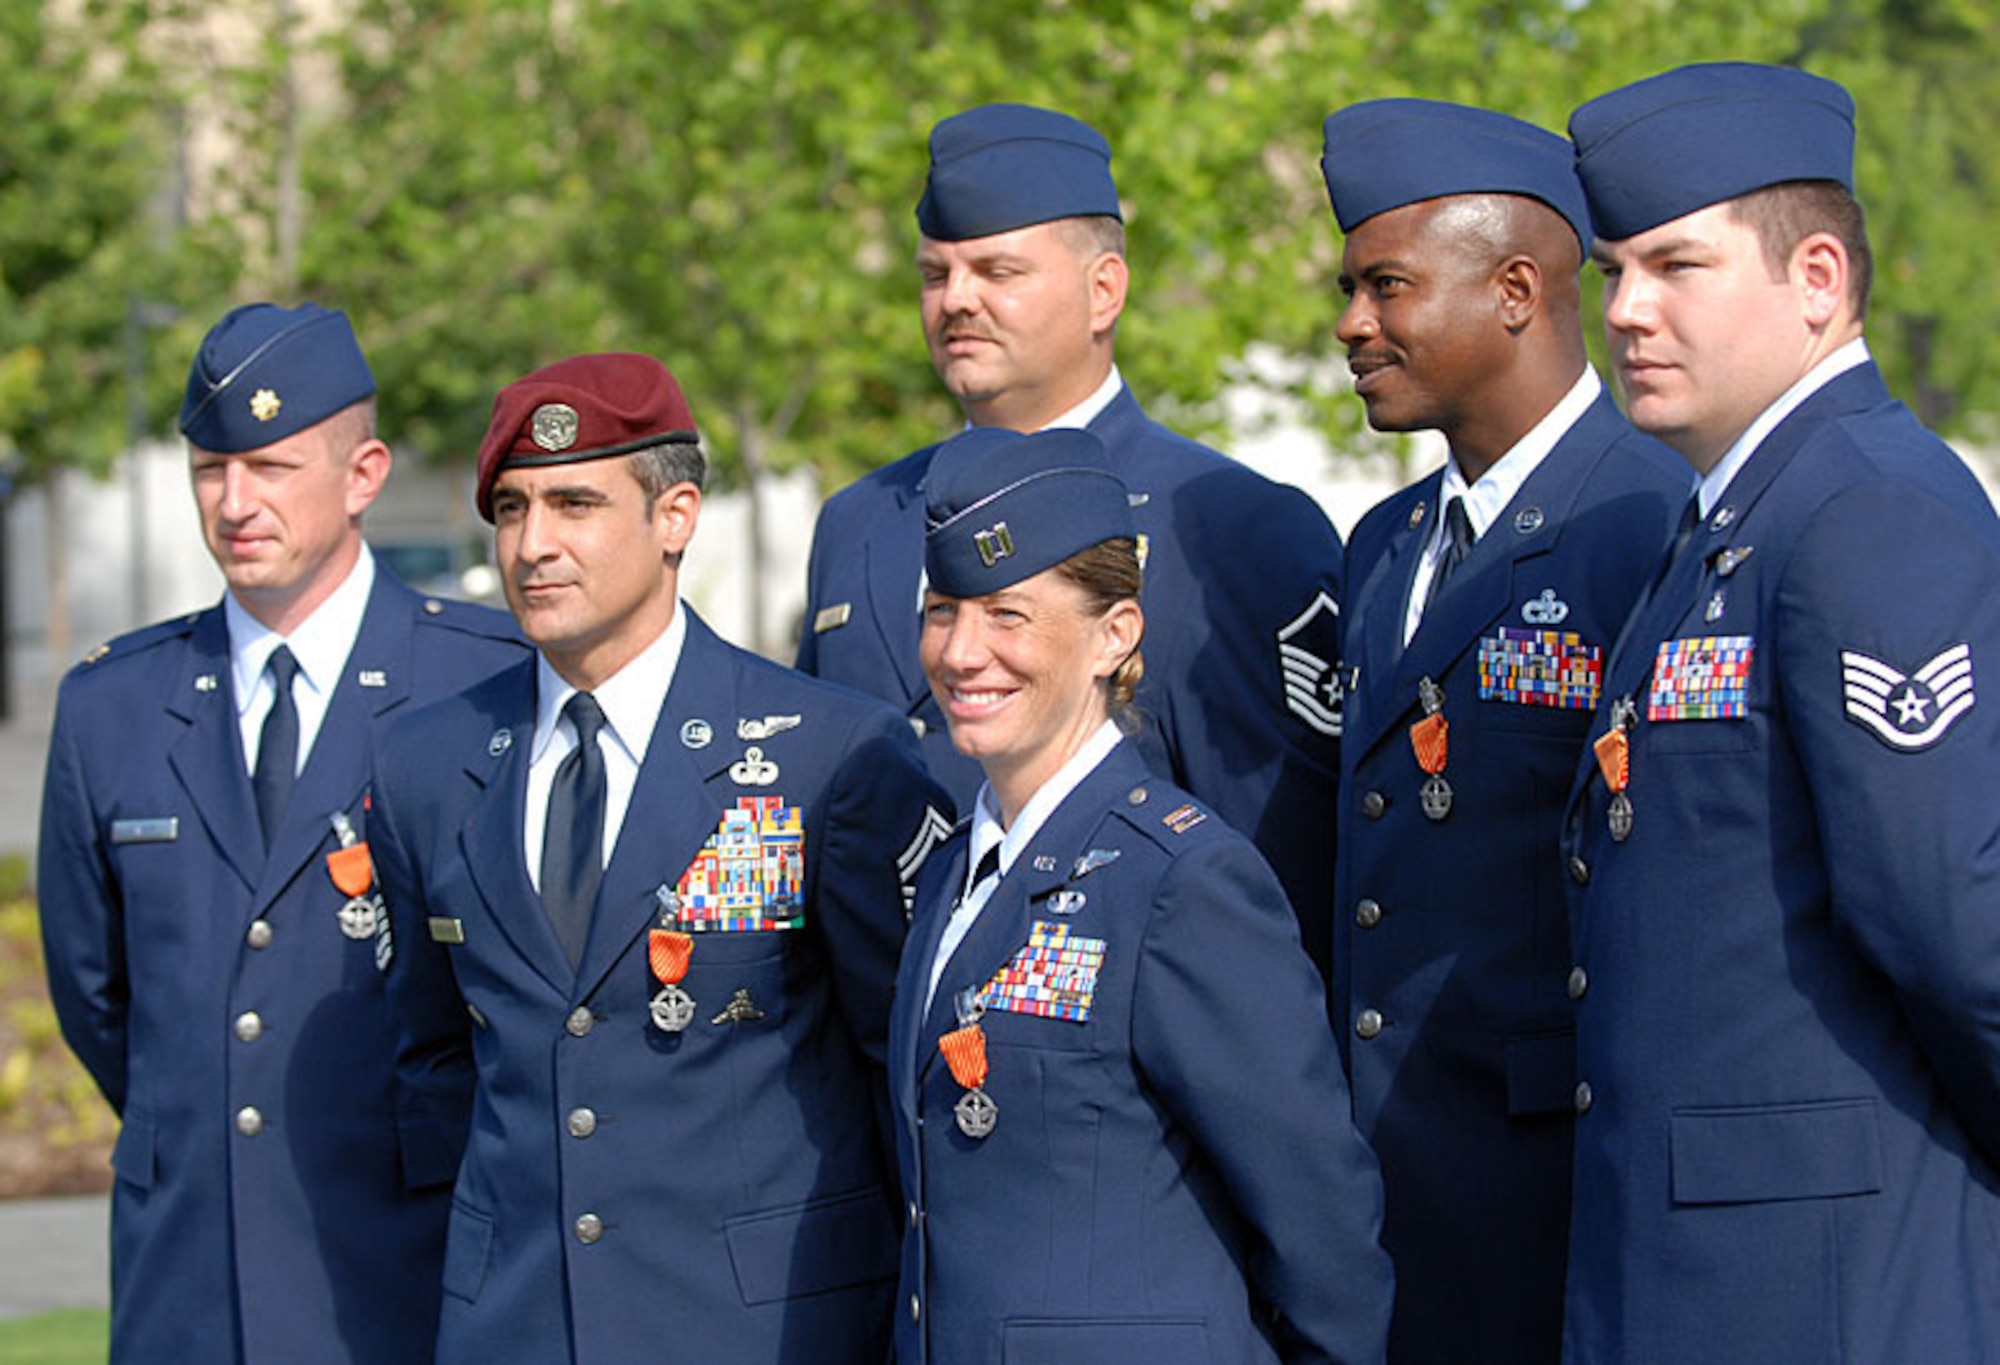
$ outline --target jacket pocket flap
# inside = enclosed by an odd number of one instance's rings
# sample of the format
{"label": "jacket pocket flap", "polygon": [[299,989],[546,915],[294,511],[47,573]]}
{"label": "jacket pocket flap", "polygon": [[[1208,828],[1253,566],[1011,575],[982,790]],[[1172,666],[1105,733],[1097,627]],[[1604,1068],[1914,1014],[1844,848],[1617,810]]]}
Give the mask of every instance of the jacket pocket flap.
{"label": "jacket pocket flap", "polygon": [[1199,1319],[1104,1319],[1088,1320],[1011,1320],[1003,1325],[1003,1365],[1061,1365],[1081,1361],[1145,1361],[1149,1365],[1208,1365],[1211,1358],[1205,1323]]}
{"label": "jacket pocket flap", "polygon": [[727,1223],[725,1230],[740,1293],[748,1306],[888,1279],[898,1273],[899,1235],[887,1196],[879,1190],[870,1189],[794,1207],[743,1216]]}
{"label": "jacket pocket flap", "polygon": [[1857,1099],[1746,1108],[1682,1110],[1671,1116],[1670,1155],[1673,1199],[1679,1204],[1723,1204],[1847,1196],[1877,1192],[1881,1187],[1881,1159],[1874,1100]]}

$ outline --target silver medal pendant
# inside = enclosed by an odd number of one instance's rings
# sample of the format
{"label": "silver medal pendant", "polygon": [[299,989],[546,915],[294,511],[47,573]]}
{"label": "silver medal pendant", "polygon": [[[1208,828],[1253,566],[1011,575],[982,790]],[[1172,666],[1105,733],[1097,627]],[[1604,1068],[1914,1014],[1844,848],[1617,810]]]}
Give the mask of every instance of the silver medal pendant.
{"label": "silver medal pendant", "polygon": [[1608,807],[1608,820],[1610,832],[1615,841],[1622,842],[1629,837],[1633,826],[1633,805],[1625,792],[1621,791],[1613,794]]}
{"label": "silver medal pendant", "polygon": [[997,1105],[980,1087],[966,1090],[955,1106],[955,1118],[960,1131],[968,1137],[976,1140],[986,1138],[994,1129],[997,1122]]}
{"label": "silver medal pendant", "polygon": [[696,1001],[677,984],[667,984],[650,1000],[649,1009],[653,1024],[663,1032],[676,1034],[687,1029],[695,1017]]}
{"label": "silver medal pendant", "polygon": [[1443,821],[1450,813],[1453,801],[1453,792],[1451,786],[1441,774],[1431,774],[1421,788],[1420,801],[1423,812],[1431,821]]}
{"label": "silver medal pendant", "polygon": [[339,925],[344,935],[350,939],[358,941],[373,938],[377,931],[380,907],[373,896],[353,896],[337,911]]}

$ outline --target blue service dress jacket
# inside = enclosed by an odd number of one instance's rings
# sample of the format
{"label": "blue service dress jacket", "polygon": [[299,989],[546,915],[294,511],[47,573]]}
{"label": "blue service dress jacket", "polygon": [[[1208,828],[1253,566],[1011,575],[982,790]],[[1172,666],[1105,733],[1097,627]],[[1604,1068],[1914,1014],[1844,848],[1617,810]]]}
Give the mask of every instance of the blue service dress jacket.
{"label": "blue service dress jacket", "polygon": [[[1340,541],[1321,509],[1302,491],[1269,481],[1239,463],[1150,421],[1127,387],[1090,425],[1135,501],[1133,516],[1143,541],[1146,673],[1136,700],[1146,722],[1138,741],[1155,773],[1190,790],[1233,827],[1250,836],[1276,871],[1298,914],[1307,951],[1325,972],[1330,934],[1326,911],[1332,892],[1331,840],[1340,715],[1335,677]],[[830,498],[819,515],[809,566],[808,601],[798,659],[800,669],[886,699],[917,723],[930,769],[966,810],[983,779],[977,764],[956,752],[919,665],[919,593],[923,565],[924,479],[935,447],[926,448],[869,475]]]}
{"label": "blue service dress jacket", "polygon": [[267,855],[240,740],[226,618],[220,606],[118,638],[71,671],[61,685],[46,777],[37,884],[51,991],[65,1036],[123,1121],[113,1157],[111,1358],[118,1362],[427,1362],[455,1150],[402,1123],[393,1066],[396,1031],[376,966],[378,913],[365,886],[360,907],[334,881],[326,856],[343,846],[337,816],[357,845],[370,837],[366,800],[371,736],[393,716],[468,685],[526,655],[503,613],[418,596],[379,567],[361,629]]}
{"label": "blue service dress jacket", "polygon": [[[533,661],[399,726],[377,758],[379,858],[397,946],[389,987],[405,1019],[404,1065],[429,1121],[471,1130],[452,1205],[437,1362],[745,1361],[879,1365],[887,1350],[898,1237],[883,1074],[889,993],[906,924],[903,880],[949,825],[947,798],[926,777],[910,728],[886,706],[771,664],[723,642],[690,613],[687,637],[604,877],[580,967],[572,970],[523,861],[525,785],[537,709]],[[684,1030],[661,1028],[650,1005],[665,990],[651,960],[654,929],[720,913],[727,892],[736,917],[696,933],[679,989],[695,1003]]]}
{"label": "blue service dress jacket", "polygon": [[[1374,1161],[1354,1130],[1317,976],[1302,953],[1280,888],[1255,848],[1177,788],[1155,778],[1129,740],[1120,744],[1057,808],[1005,875],[944,970],[928,1012],[924,1000],[937,945],[966,873],[962,830],[924,877],[892,1017],[891,1071],[906,1222],[897,1317],[897,1358],[905,1365],[1035,1365],[1126,1361],[1165,1365],[1381,1361],[1391,1295],[1391,1269],[1377,1242],[1382,1199]],[[965,1088],[938,1047],[968,993],[981,994],[994,1128],[985,1138],[967,1136],[954,1117]]]}
{"label": "blue service dress jacket", "polygon": [[2000,663],[2000,521],[1964,465],[1887,394],[1872,363],[1829,381],[1770,432],[1678,554],[1611,659],[1597,731],[1630,699],[1628,818],[1615,835],[1605,774],[1582,764],[1563,844],[1571,896],[1579,1076],[1565,1360],[1587,1363],[1988,1361],[2000,1359],[2000,763],[2000,708],[1976,688]]}
{"label": "blue service dress jacket", "polygon": [[[1595,709],[1605,656],[1656,566],[1692,486],[1691,470],[1675,453],[1636,432],[1602,393],[1526,480],[1434,600],[1406,648],[1402,637],[1412,579],[1440,515],[1441,472],[1386,499],[1361,520],[1350,540],[1346,576],[1351,592],[1343,661],[1353,668],[1343,741],[1333,1002],[1358,1125],[1380,1159],[1386,1198],[1384,1240],[1398,1273],[1391,1356],[1401,1362],[1551,1363],[1560,1349],[1574,1076],[1565,899],[1555,868],[1563,805]],[[1441,820],[1425,814],[1426,781],[1410,731],[1426,717],[1426,681],[1446,725],[1442,772],[1452,800]]]}

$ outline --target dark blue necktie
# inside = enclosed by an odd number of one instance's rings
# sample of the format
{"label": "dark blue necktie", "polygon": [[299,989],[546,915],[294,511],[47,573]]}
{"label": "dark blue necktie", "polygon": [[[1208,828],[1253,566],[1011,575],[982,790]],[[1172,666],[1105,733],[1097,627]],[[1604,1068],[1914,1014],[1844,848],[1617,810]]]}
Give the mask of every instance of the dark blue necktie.
{"label": "dark blue necktie", "polygon": [[541,893],[557,936],[573,967],[580,963],[602,874],[606,794],[605,767],[598,737],[606,721],[600,706],[589,692],[575,692],[563,710],[575,731],[576,744],[554,773],[548,804],[541,864]]}
{"label": "dark blue necktie", "polygon": [[1426,611],[1437,597],[1446,580],[1461,564],[1472,548],[1475,538],[1462,496],[1454,496],[1447,504],[1445,516],[1446,535],[1443,552],[1429,582],[1425,597]]}
{"label": "dark blue necktie", "polygon": [[263,723],[256,763],[252,776],[253,790],[266,848],[274,841],[295,781],[299,747],[299,720],[292,687],[300,667],[288,647],[281,645],[269,657],[266,670],[274,687],[273,701]]}

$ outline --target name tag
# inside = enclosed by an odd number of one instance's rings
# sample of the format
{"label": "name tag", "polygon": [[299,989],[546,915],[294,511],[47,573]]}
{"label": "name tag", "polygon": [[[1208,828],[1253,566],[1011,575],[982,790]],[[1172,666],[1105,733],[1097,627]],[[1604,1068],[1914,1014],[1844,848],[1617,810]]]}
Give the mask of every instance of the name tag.
{"label": "name tag", "polygon": [[820,610],[815,616],[813,626],[814,634],[822,633],[846,625],[851,615],[851,604],[844,602]]}
{"label": "name tag", "polygon": [[178,817],[155,817],[149,818],[114,820],[111,830],[111,841],[114,845],[176,841],[178,834]]}
{"label": "name tag", "polygon": [[450,917],[433,916],[428,918],[429,933],[433,941],[446,944],[463,944],[465,941],[461,919]]}

